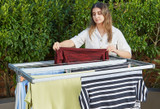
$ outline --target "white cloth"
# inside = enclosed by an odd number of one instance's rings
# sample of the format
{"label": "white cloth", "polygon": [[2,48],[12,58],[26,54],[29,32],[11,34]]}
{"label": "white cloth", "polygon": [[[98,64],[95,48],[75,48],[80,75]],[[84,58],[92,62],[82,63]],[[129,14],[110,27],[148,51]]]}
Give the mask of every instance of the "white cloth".
{"label": "white cloth", "polygon": [[[112,27],[112,32],[113,34],[112,41],[113,42],[109,43],[108,42],[107,34],[103,34],[105,35],[102,37],[101,36],[97,28],[96,28],[92,34],[91,38],[90,40],[89,33],[89,28],[88,28],[84,30],[76,36],[75,36],[69,40],[72,40],[74,43],[76,48],[78,48],[82,46],[84,44],[85,44],[85,48],[96,49],[101,48],[106,49],[108,45],[114,45],[118,50],[122,50],[127,51],[131,53],[131,49],[126,40],[124,36],[121,31],[113,26]],[[116,54],[112,52],[113,53],[108,54],[111,55],[116,56]]]}

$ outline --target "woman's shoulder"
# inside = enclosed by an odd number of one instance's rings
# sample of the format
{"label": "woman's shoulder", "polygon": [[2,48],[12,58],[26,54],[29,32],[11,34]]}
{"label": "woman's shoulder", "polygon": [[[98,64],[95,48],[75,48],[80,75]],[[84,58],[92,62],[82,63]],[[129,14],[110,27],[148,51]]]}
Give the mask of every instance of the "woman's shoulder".
{"label": "woman's shoulder", "polygon": [[84,31],[89,32],[90,27],[89,29],[89,27],[84,30]]}
{"label": "woman's shoulder", "polygon": [[124,37],[124,36],[120,29],[116,28],[117,27],[112,26],[113,38],[119,39],[123,39]]}
{"label": "woman's shoulder", "polygon": [[114,26],[112,26],[112,32],[115,33],[119,33],[120,32],[121,34],[121,31],[117,28]]}
{"label": "woman's shoulder", "polygon": [[88,33],[89,32],[89,28],[87,28],[82,31],[80,32],[83,33]]}
{"label": "woman's shoulder", "polygon": [[90,28],[87,28],[85,29],[78,34],[79,35],[88,35],[89,29]]}

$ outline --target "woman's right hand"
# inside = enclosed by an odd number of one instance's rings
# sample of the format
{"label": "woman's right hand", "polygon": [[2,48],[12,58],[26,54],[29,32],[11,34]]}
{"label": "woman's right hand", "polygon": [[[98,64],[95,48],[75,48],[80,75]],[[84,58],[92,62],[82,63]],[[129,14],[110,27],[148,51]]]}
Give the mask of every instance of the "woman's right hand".
{"label": "woman's right hand", "polygon": [[53,48],[55,51],[60,49],[61,46],[59,42],[55,42],[53,46]]}

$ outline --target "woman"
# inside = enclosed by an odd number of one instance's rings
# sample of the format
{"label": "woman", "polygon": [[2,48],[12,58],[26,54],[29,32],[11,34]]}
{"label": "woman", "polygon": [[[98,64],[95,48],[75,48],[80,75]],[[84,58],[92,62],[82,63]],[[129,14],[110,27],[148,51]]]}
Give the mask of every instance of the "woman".
{"label": "woman", "polygon": [[131,58],[131,49],[120,30],[112,26],[112,18],[110,13],[106,5],[102,3],[98,2],[99,3],[94,4],[91,9],[91,14],[92,20],[91,18],[91,23],[90,27],[82,31],[81,33],[74,37],[69,40],[66,40],[60,43],[59,42],[55,42],[52,49],[57,50],[61,47],[74,47],[78,48],[85,44],[85,48],[95,49],[100,48],[98,49],[102,48],[105,49],[109,51],[109,55],[113,55],[115,56],[117,55],[124,58]]}

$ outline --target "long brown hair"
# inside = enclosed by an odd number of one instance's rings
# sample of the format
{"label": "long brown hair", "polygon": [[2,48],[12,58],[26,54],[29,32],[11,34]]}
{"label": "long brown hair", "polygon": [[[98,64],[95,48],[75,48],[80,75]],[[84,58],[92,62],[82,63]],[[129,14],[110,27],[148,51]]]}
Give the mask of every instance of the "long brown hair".
{"label": "long brown hair", "polygon": [[90,39],[91,37],[91,36],[96,27],[96,23],[94,21],[92,16],[94,16],[92,14],[93,8],[98,8],[102,10],[102,13],[104,17],[104,20],[103,25],[105,29],[106,34],[107,32],[108,38],[108,42],[111,42],[112,40],[112,18],[108,8],[106,4],[99,2],[98,2],[94,4],[91,9],[91,19],[89,33]]}

